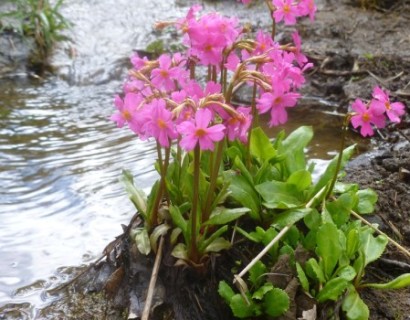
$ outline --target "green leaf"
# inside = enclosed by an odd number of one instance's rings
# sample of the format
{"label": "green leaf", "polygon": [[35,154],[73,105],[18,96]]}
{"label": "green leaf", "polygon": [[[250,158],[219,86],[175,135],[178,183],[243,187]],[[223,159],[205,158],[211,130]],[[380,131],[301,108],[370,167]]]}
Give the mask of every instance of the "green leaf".
{"label": "green leaf", "polygon": [[313,137],[313,130],[311,126],[301,126],[288,135],[288,137],[282,142],[283,146],[283,147],[287,152],[292,153],[299,150],[303,150],[309,143]]}
{"label": "green leaf", "polygon": [[218,291],[219,295],[224,299],[228,305],[235,294],[231,287],[225,282],[227,281],[221,281],[219,282]]}
{"label": "green leaf", "polygon": [[[316,194],[326,185],[333,179],[336,169],[337,166],[337,162],[339,155],[336,155],[330,162],[327,167],[325,171],[321,176],[319,180],[316,184],[315,187],[312,192],[311,195],[312,196]],[[345,149],[342,154],[342,159],[340,169],[344,168],[345,165],[350,158],[353,153],[355,146],[356,145],[352,145]]]}
{"label": "green leaf", "polygon": [[219,210],[214,210],[209,220],[204,223],[203,225],[222,225],[230,223],[232,221],[236,220],[251,210],[247,208],[237,208],[231,209],[223,208]]}
{"label": "green leaf", "polygon": [[292,209],[286,210],[286,211],[275,216],[274,221],[273,223],[281,228],[282,228],[288,225],[294,224],[305,217],[306,216],[310,214],[315,209],[305,208],[302,208],[298,209]]}
{"label": "green leaf", "polygon": [[323,272],[323,271],[319,265],[315,258],[310,258],[306,263],[306,267],[305,265],[307,275],[311,278],[316,280],[320,282],[318,283],[324,283],[326,282],[324,273]]}
{"label": "green leaf", "polygon": [[399,289],[410,286],[410,273],[405,273],[407,274],[403,274],[398,277],[387,283],[368,283],[360,286],[363,287],[370,287],[378,289]]}
{"label": "green leaf", "polygon": [[278,181],[268,181],[254,187],[257,188],[256,189],[265,201],[263,205],[271,209],[288,209],[292,208],[299,207],[303,204],[298,198],[299,193],[294,185]]}
{"label": "green leaf", "polygon": [[346,254],[349,259],[352,259],[356,253],[358,249],[360,244],[359,237],[359,232],[357,229],[353,228],[352,229],[348,231],[346,238]]}
{"label": "green leaf", "polygon": [[357,274],[355,270],[352,266],[348,265],[340,269],[337,273],[337,274],[339,277],[344,279],[348,281],[352,281],[356,276],[356,274]]}
{"label": "green leaf", "polygon": [[304,219],[304,222],[306,225],[310,230],[317,229],[321,224],[321,219],[320,215],[317,210],[313,210],[309,213],[311,214],[306,215]]}
{"label": "green leaf", "polygon": [[134,182],[134,180],[132,174],[127,170],[123,170],[122,173],[120,180],[124,185],[130,199],[131,200],[138,211],[144,217],[144,221],[148,217],[146,216],[147,208],[147,198],[144,192],[141,190],[135,187]]}
{"label": "green leaf", "polygon": [[300,171],[293,172],[287,180],[287,183],[295,185],[298,191],[302,191],[310,187],[312,182],[311,172],[304,170],[298,170]]}
{"label": "green leaf", "polygon": [[156,252],[158,239],[161,236],[165,235],[171,227],[170,225],[166,224],[161,224],[154,228],[154,229],[149,237],[150,241],[151,248]]}
{"label": "green leaf", "polygon": [[266,283],[253,293],[252,298],[253,299],[257,300],[261,300],[263,299],[265,294],[270,291],[274,289],[273,284],[268,282]]}
{"label": "green leaf", "polygon": [[246,318],[254,316],[257,309],[254,303],[249,298],[248,300],[249,304],[240,294],[237,294],[232,297],[230,302],[230,306],[235,317],[242,318]]}
{"label": "green leaf", "polygon": [[354,206],[357,202],[357,197],[353,194],[349,193],[345,193],[341,195],[340,194],[339,198],[334,201],[326,203],[326,208],[335,223],[339,227],[344,224],[348,221],[350,216],[350,212]]}
{"label": "green leaf", "polygon": [[321,303],[325,301],[330,300],[336,301],[345,291],[348,285],[348,281],[345,279],[338,277],[336,277],[327,282],[324,287],[320,291],[317,297],[317,300]]}
{"label": "green leaf", "polygon": [[182,243],[178,243],[173,249],[171,253],[172,256],[178,259],[181,259],[187,261],[189,260],[187,250],[186,245]]}
{"label": "green leaf", "polygon": [[257,261],[253,267],[249,270],[249,279],[252,284],[256,287],[258,287],[261,283],[263,279],[262,275],[263,276],[267,271],[267,269],[266,267],[261,261]]}
{"label": "green leaf", "polygon": [[302,126],[297,129],[290,134],[282,143],[280,150],[280,152],[286,155],[284,162],[286,169],[285,177],[289,176],[294,172],[300,170],[305,170],[306,166],[306,162],[304,148],[308,145],[311,140],[313,136],[313,132],[312,127],[308,126]]}
{"label": "green leaf", "polygon": [[356,193],[359,199],[356,209],[358,213],[364,214],[368,214],[373,213],[374,209],[374,206],[377,201],[378,197],[377,193],[371,189],[363,189],[365,190],[360,190]]}
{"label": "green leaf", "polygon": [[205,252],[219,252],[219,251],[228,249],[231,247],[231,243],[227,240],[221,237],[219,237],[213,241],[205,248]]}
{"label": "green leaf", "polygon": [[366,266],[370,263],[378,259],[383,253],[388,242],[387,236],[381,235],[374,237],[372,234],[372,230],[368,229],[365,231],[360,233],[360,245],[359,249],[363,253],[364,257],[364,265]]}
{"label": "green leaf", "polygon": [[177,227],[178,228],[174,228],[171,233],[170,238],[170,242],[173,247],[176,243],[180,234],[182,233],[182,230],[181,229]]}
{"label": "green leaf", "polygon": [[276,155],[276,151],[267,135],[265,134],[264,130],[259,127],[252,129],[250,144],[250,149],[251,155],[259,159],[263,162],[272,158]]}
{"label": "green leaf", "polygon": [[137,247],[141,254],[147,255],[151,252],[151,248],[150,241],[147,230],[145,228],[141,228],[137,230],[136,230],[135,234],[134,239],[137,245]]}
{"label": "green leaf", "polygon": [[287,294],[284,290],[278,288],[274,288],[269,291],[264,295],[263,304],[263,308],[265,313],[270,316],[275,317],[279,316],[285,313],[289,308],[290,303],[289,298]]}
{"label": "green leaf", "polygon": [[234,161],[233,170],[240,173],[248,182],[248,183],[252,185],[254,184],[252,175],[251,174],[243,163],[239,157],[236,157]]}
{"label": "green leaf", "polygon": [[225,172],[224,176],[226,180],[230,181],[229,189],[231,193],[230,196],[243,206],[250,209],[250,217],[255,220],[260,220],[260,201],[259,196],[252,184],[249,183],[246,178],[242,176],[237,174],[233,171]]}
{"label": "green leaf", "polygon": [[338,235],[338,229],[334,224],[326,223],[320,227],[316,235],[317,247],[316,251],[318,255],[322,258],[323,268],[324,273],[327,279],[330,279],[333,271],[337,263],[342,250]]}
{"label": "green leaf", "polygon": [[308,293],[309,291],[309,282],[305,273],[303,269],[299,263],[297,261],[296,265],[296,269],[298,278],[301,285],[304,291]]}
{"label": "green leaf", "polygon": [[367,306],[363,301],[353,286],[350,286],[348,292],[347,296],[343,300],[342,305],[342,309],[346,314],[348,320],[369,320],[369,310]]}
{"label": "green leaf", "polygon": [[241,228],[236,226],[235,225],[234,229],[249,240],[256,243],[259,243],[261,240],[258,234],[254,233],[255,232],[249,233]]}
{"label": "green leaf", "polygon": [[212,242],[218,238],[224,233],[228,230],[228,225],[224,225],[216,231],[212,233],[212,235],[208,238],[200,242],[198,246],[198,250],[201,252],[207,251],[206,250],[206,249]]}
{"label": "green leaf", "polygon": [[186,241],[188,241],[186,231],[187,233],[187,222],[182,215],[179,208],[176,206],[172,205],[169,207],[169,211],[173,222],[177,227],[181,229]]}

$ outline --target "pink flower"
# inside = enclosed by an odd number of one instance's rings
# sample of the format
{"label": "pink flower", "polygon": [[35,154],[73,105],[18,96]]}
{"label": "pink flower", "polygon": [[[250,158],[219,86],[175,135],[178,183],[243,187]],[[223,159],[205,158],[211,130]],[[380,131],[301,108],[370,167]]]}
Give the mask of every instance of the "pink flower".
{"label": "pink flower", "polygon": [[213,126],[208,127],[212,119],[212,114],[210,110],[206,109],[200,109],[196,111],[195,120],[191,121],[185,121],[178,125],[177,128],[178,132],[183,136],[180,142],[180,146],[186,151],[190,151],[194,149],[199,142],[200,150],[214,150],[214,143],[223,139],[224,135],[225,126],[221,124],[217,124]]}
{"label": "pink flower", "polygon": [[178,67],[172,67],[172,61],[171,57],[167,54],[163,54],[158,58],[159,64],[159,68],[153,69],[151,73],[151,80],[154,85],[159,89],[163,88],[168,91],[175,89],[175,81],[180,79],[184,79],[185,75],[182,74],[182,70]]}
{"label": "pink flower", "polygon": [[149,61],[147,57],[140,58],[138,54],[136,53],[132,56],[131,56],[130,60],[132,64],[136,70],[139,70],[145,66]]}
{"label": "pink flower", "polygon": [[257,100],[257,108],[261,114],[271,111],[271,119],[269,123],[270,126],[274,126],[286,123],[287,119],[287,115],[286,108],[295,106],[300,95],[297,93],[291,92],[287,92],[284,84],[277,82],[273,87],[272,92],[266,92],[262,94],[260,99]]}
{"label": "pink flower", "polygon": [[295,58],[299,66],[302,67],[305,65],[308,60],[305,55],[301,52],[301,39],[299,34],[296,30],[296,32],[292,33],[292,37],[295,45],[295,50],[294,52]]}
{"label": "pink flower", "polygon": [[357,113],[351,118],[351,122],[354,128],[361,127],[360,132],[363,137],[368,136],[372,136],[374,133],[372,125],[374,125],[378,128],[383,128],[385,125],[385,118],[383,113],[377,105],[370,103],[368,107],[364,104],[362,100],[356,99],[352,105],[352,109]]}
{"label": "pink flower", "polygon": [[150,104],[152,105],[150,114],[152,115],[147,124],[147,132],[153,137],[158,140],[159,144],[164,147],[170,147],[170,140],[176,139],[178,135],[175,129],[174,124],[172,121],[172,113],[166,109],[166,104],[164,100],[160,100],[156,99]]}
{"label": "pink flower", "polygon": [[385,111],[391,122],[400,123],[400,118],[405,112],[405,108],[402,103],[398,102],[391,103],[387,92],[383,91],[380,87],[376,86],[373,91],[372,95],[373,95],[374,100],[370,103],[375,105],[373,106],[379,108],[384,111]]}
{"label": "pink flower", "polygon": [[299,4],[298,5],[300,11],[300,15],[303,16],[307,16],[308,14],[310,19],[313,23],[315,16],[315,14],[317,10],[314,0],[301,0]]}
{"label": "pink flower", "polygon": [[240,107],[236,110],[238,114],[227,119],[224,123],[226,127],[227,136],[230,141],[232,141],[238,138],[241,142],[246,143],[248,136],[247,134],[252,122],[251,108],[247,107]]}
{"label": "pink flower", "polygon": [[297,8],[292,4],[293,0],[273,0],[272,2],[276,9],[275,10],[273,14],[276,23],[280,22],[280,21],[284,20],[285,25],[292,25],[296,23],[296,17],[300,15],[300,13]]}

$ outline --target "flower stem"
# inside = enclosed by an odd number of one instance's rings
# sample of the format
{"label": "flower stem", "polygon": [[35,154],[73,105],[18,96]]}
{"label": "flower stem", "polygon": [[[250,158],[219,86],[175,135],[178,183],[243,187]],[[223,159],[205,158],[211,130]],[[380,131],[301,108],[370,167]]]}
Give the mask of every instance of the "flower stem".
{"label": "flower stem", "polygon": [[218,143],[215,159],[213,163],[212,170],[210,173],[210,184],[208,190],[204,208],[201,221],[202,223],[206,222],[209,218],[211,213],[212,204],[214,191],[215,191],[218,175],[220,166],[222,161],[225,142],[224,140],[223,140]]}
{"label": "flower stem", "polygon": [[348,125],[351,118],[352,114],[349,113],[345,116],[342,128],[342,134],[341,141],[339,149],[339,153],[336,166],[336,169],[329,188],[327,193],[326,198],[329,198],[332,193],[334,186],[336,182],[341,165],[343,156],[343,151],[345,147],[346,137],[348,129]]}
{"label": "flower stem", "polygon": [[252,119],[252,123],[250,128],[249,128],[247,141],[246,144],[246,163],[249,170],[251,163],[250,148],[250,144],[252,133],[252,129],[255,128],[258,124],[257,114],[256,107],[256,101],[257,85],[255,81],[254,83],[252,97],[251,105]]}
{"label": "flower stem", "polygon": [[166,153],[166,156],[165,163],[163,163],[162,156],[162,151],[159,142],[157,142],[156,146],[157,150],[159,166],[160,170],[160,185],[158,191],[155,196],[155,200],[151,212],[149,216],[148,227],[148,229],[155,227],[158,222],[158,212],[161,201],[162,198],[165,190],[165,179],[166,171],[169,161],[169,154],[170,152],[169,147]]}
{"label": "flower stem", "polygon": [[194,262],[199,262],[199,257],[197,243],[197,227],[198,221],[201,221],[203,219],[198,219],[198,214],[199,186],[200,162],[200,148],[198,143],[194,149],[194,162],[193,185],[193,194],[191,214],[191,240],[188,246],[188,255],[190,259]]}

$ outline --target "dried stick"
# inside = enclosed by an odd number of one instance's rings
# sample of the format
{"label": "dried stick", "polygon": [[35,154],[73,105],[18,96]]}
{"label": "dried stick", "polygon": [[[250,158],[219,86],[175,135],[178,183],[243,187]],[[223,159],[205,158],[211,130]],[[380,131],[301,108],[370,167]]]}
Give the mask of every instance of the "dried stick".
{"label": "dried stick", "polygon": [[254,265],[258,261],[268,252],[275,243],[279,241],[282,237],[290,228],[293,224],[285,226],[278,234],[277,234],[275,238],[271,240],[271,241],[254,259],[242,270],[238,276],[235,276],[233,283],[236,283],[237,279],[238,278],[242,278]]}
{"label": "dried stick", "polygon": [[148,289],[147,295],[141,320],[148,320],[149,318],[152,301],[155,288],[156,281],[158,276],[160,263],[162,259],[162,255],[164,240],[165,239],[161,236],[159,245],[154,265]]}

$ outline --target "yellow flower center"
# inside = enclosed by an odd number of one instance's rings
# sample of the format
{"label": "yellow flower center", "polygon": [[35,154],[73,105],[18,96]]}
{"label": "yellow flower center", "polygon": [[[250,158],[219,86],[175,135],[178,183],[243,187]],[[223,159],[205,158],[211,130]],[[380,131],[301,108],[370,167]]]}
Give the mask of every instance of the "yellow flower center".
{"label": "yellow flower center", "polygon": [[125,120],[129,122],[132,118],[132,116],[128,110],[126,110],[122,112],[122,114]]}
{"label": "yellow flower center", "polygon": [[391,106],[389,102],[385,102],[385,106],[387,110],[390,110],[391,108]]}
{"label": "yellow flower center", "polygon": [[169,75],[168,71],[166,70],[162,70],[161,69],[160,74],[163,78],[167,78]]}
{"label": "yellow flower center", "polygon": [[283,7],[283,12],[285,13],[289,13],[291,10],[289,5],[287,4],[286,3]]}
{"label": "yellow flower center", "polygon": [[369,122],[370,118],[370,114],[369,116],[368,112],[365,112],[364,114],[363,112],[362,119],[364,122]]}
{"label": "yellow flower center", "polygon": [[206,130],[205,130],[201,128],[200,128],[196,130],[195,135],[199,138],[204,137],[206,134]]}
{"label": "yellow flower center", "polygon": [[164,129],[167,128],[167,125],[165,121],[161,119],[158,119],[157,122],[157,124],[160,129]]}

